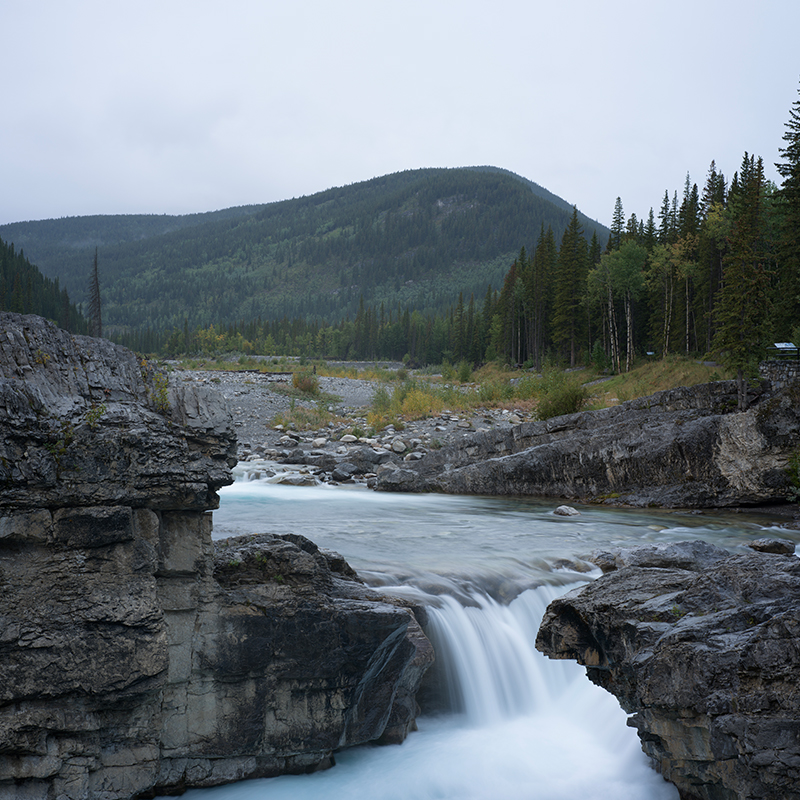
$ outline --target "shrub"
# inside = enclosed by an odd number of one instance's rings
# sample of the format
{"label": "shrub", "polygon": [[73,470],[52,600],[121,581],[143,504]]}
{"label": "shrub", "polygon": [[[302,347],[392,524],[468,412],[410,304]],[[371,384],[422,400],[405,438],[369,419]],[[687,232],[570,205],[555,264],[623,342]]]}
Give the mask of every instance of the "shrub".
{"label": "shrub", "polygon": [[305,369],[294,372],[292,378],[292,383],[293,387],[302,392],[308,394],[315,395],[319,393],[319,382],[315,372]]}
{"label": "shrub", "polygon": [[585,386],[577,380],[558,370],[547,370],[543,376],[541,393],[537,409],[537,415],[541,420],[577,412],[582,408],[588,396],[588,392]]}
{"label": "shrub", "polygon": [[381,385],[374,392],[371,403],[371,407],[374,412],[379,415],[388,413],[391,408],[391,397],[386,387]]}
{"label": "shrub", "polygon": [[457,366],[456,370],[457,376],[457,380],[461,383],[469,383],[472,379],[472,366],[467,360],[461,360]]}

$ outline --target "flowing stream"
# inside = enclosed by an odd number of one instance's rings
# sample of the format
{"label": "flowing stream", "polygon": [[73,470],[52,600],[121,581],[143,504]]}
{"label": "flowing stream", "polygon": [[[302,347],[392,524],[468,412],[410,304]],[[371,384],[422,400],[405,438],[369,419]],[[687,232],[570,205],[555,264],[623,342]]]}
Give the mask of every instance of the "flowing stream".
{"label": "flowing stream", "polygon": [[[741,515],[646,512],[576,506],[581,516],[555,517],[556,502],[531,499],[382,494],[356,488],[279,486],[262,479],[247,480],[247,465],[237,467],[237,482],[221,491],[221,507],[214,514],[214,539],[249,533],[302,533],[320,546],[340,552],[367,582],[388,592],[421,598],[430,608],[429,635],[435,646],[438,683],[442,688],[440,712],[419,718],[419,729],[400,746],[365,746],[338,753],[334,769],[310,775],[246,781],[228,786],[187,792],[184,797],[194,800],[492,800],[677,800],[678,792],[651,769],[615,698],[590,683],[577,663],[548,660],[534,649],[535,635],[547,604],[559,594],[600,574],[585,561],[591,550],[649,542],[701,539],[733,550],[769,532],[770,519]],[[772,534],[800,541],[799,533],[782,529]]]}

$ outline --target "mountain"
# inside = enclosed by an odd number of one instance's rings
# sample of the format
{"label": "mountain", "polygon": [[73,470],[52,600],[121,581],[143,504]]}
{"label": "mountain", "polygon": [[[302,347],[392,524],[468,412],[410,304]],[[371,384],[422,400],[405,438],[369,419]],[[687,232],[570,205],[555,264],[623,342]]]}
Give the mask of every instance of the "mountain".
{"label": "mountain", "polygon": [[[455,303],[459,295],[483,297],[489,284],[498,289],[510,264],[523,245],[530,249],[543,227],[551,226],[558,242],[570,219],[572,206],[536,184],[507,171],[490,167],[406,171],[285,201],[185,216],[127,215],[78,217],[0,225],[0,237],[13,242],[47,275],[58,278],[74,297],[84,297],[94,254],[98,250],[105,330],[110,334],[148,329],[158,331],[245,320],[303,317],[335,321],[356,314],[361,299],[374,306],[439,311]],[[580,214],[586,239],[596,233],[602,245],[608,239],[608,229]]]}

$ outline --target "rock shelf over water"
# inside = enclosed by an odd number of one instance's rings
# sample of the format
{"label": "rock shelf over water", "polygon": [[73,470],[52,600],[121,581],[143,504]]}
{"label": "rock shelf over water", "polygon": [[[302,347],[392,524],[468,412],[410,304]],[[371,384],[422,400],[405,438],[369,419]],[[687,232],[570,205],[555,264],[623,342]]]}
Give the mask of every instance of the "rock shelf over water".
{"label": "rock shelf over water", "polygon": [[666,778],[674,783],[686,800],[783,800],[800,797],[800,695],[797,684],[800,673],[800,563],[790,542],[754,543],[760,552],[733,554],[702,542],[648,546],[612,553],[597,553],[595,558],[609,573],[549,604],[537,638],[537,648],[552,658],[574,659],[586,666],[589,678],[616,696],[639,733],[643,749]]}

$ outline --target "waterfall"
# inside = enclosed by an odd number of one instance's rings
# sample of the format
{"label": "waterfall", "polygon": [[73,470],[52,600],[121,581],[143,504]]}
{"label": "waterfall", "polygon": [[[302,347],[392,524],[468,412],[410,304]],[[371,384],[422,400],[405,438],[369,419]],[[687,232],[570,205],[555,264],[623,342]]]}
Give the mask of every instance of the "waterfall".
{"label": "waterfall", "polygon": [[447,689],[450,710],[463,713],[470,725],[485,725],[516,717],[532,714],[541,709],[572,680],[585,680],[579,667],[569,662],[548,662],[534,647],[535,637],[547,604],[560,593],[550,586],[523,592],[509,605],[503,605],[485,595],[473,594],[474,605],[464,606],[451,597],[438,598],[441,605],[430,609],[430,634],[437,656],[437,671],[444,676],[441,683]]}
{"label": "waterfall", "polygon": [[550,661],[535,650],[534,641],[545,607],[564,588],[544,587],[525,591],[506,606],[476,591],[465,606],[448,596],[429,597],[429,633],[437,653],[439,684],[446,688],[448,712],[419,719],[419,730],[398,746],[354,748],[336,755],[337,765],[329,771],[306,776],[286,776],[188,792],[185,797],[194,800],[496,800],[660,800],[677,800],[678,793],[649,767],[634,731],[626,726],[626,716],[613,697],[587,681],[583,668],[572,662]]}

